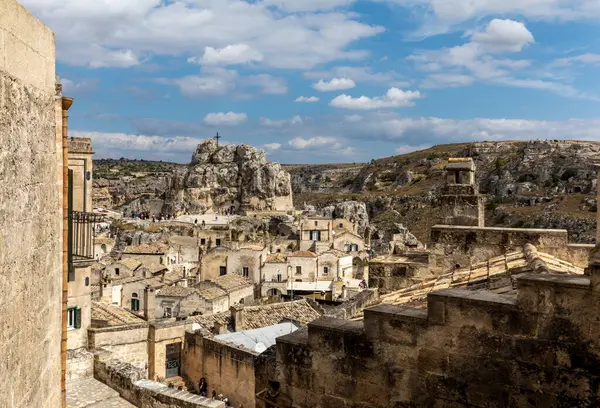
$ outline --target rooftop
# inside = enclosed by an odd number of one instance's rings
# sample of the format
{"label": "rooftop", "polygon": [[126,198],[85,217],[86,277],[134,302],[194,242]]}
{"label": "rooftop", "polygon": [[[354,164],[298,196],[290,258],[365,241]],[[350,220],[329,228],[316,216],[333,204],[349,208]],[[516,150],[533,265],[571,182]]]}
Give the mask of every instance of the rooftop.
{"label": "rooftop", "polygon": [[118,262],[133,271],[137,269],[137,268],[141,266],[142,262],[134,258],[127,258],[120,261]]}
{"label": "rooftop", "polygon": [[287,263],[287,259],[285,255],[286,254],[278,253],[273,253],[267,257],[265,263]]}
{"label": "rooftop", "polygon": [[309,251],[297,251],[292,253],[288,256],[293,257],[317,257],[317,254],[313,252]]}
{"label": "rooftop", "polygon": [[297,330],[300,326],[294,322],[286,321],[267,327],[256,329],[224,334],[215,336],[216,340],[250,350],[259,354],[261,353],[271,346],[275,344],[278,337],[292,333]]}
{"label": "rooftop", "polygon": [[198,292],[197,289],[189,287],[185,287],[177,285],[170,286],[166,286],[162,288],[157,292],[156,296],[167,297],[178,297],[183,298],[191,295]]}
{"label": "rooftop", "polygon": [[198,290],[199,295],[205,299],[210,301],[224,296],[227,296],[227,292],[221,288],[217,286],[213,286],[215,287],[205,287],[204,289]]}
{"label": "rooftop", "polygon": [[241,275],[236,274],[232,273],[228,274],[214,278],[215,279],[210,280],[219,286],[219,287],[228,292],[235,289],[252,285],[251,281]]}
{"label": "rooftop", "polygon": [[311,307],[305,299],[296,301],[270,304],[269,305],[249,306],[243,308],[244,318],[244,326],[249,329],[255,329],[275,325],[285,319],[293,320],[302,324],[306,324],[321,316],[316,310]]}
{"label": "rooftop", "polygon": [[123,253],[126,254],[165,254],[167,247],[163,244],[143,244],[139,245],[133,246],[128,246]]}
{"label": "rooftop", "polygon": [[92,320],[97,320],[106,321],[109,326],[115,326],[127,324],[142,323],[144,320],[125,309],[115,305],[111,305],[96,301],[92,301],[91,314]]}

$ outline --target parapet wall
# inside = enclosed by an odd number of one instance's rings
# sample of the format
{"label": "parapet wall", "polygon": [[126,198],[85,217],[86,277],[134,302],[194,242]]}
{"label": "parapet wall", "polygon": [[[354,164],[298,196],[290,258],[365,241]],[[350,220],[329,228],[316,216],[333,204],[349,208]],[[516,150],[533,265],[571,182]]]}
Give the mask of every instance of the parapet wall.
{"label": "parapet wall", "polygon": [[369,408],[412,407],[585,407],[596,406],[600,383],[600,264],[590,267],[590,277],[538,274],[526,275],[518,280],[518,297],[506,297],[489,292],[448,289],[428,294],[428,310],[418,310],[402,306],[380,305],[364,310],[364,322],[352,322],[324,317],[308,325],[308,336],[291,334],[277,340],[277,364],[282,391],[299,407],[323,408],[332,406]]}
{"label": "parapet wall", "polygon": [[512,251],[520,250],[526,244],[532,244],[540,251],[557,257],[581,267],[587,266],[588,260],[586,255],[593,246],[569,245],[567,230],[478,227],[443,225],[436,225],[432,227],[431,234],[432,249],[439,254],[437,258],[439,266],[446,270],[459,265],[463,267]]}

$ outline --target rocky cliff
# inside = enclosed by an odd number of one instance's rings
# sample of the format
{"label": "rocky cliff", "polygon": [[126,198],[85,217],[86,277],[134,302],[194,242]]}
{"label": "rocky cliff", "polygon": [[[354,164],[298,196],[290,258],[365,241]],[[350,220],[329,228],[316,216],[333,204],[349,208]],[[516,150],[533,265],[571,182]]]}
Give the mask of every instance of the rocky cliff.
{"label": "rocky cliff", "polygon": [[165,199],[165,211],[170,212],[196,214],[208,212],[237,212],[241,210],[268,210],[285,211],[293,209],[290,176],[287,172],[283,171],[278,163],[267,162],[265,152],[248,145],[226,145],[218,146],[214,139],[208,139],[198,145],[186,170],[175,171],[169,179]]}

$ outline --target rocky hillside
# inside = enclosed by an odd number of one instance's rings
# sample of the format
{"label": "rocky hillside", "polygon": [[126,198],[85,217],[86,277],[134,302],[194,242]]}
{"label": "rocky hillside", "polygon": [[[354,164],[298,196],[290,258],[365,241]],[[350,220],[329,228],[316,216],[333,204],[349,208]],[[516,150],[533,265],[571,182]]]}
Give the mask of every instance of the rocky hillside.
{"label": "rocky hillside", "polygon": [[[529,142],[484,142],[461,144],[438,145],[426,150],[375,160],[367,164],[291,165],[281,167],[290,173],[295,206],[300,209],[305,205],[328,211],[330,207],[349,200],[364,202],[370,221],[375,227],[384,231],[397,224],[406,225],[422,242],[427,242],[430,227],[436,223],[436,194],[443,184],[445,160],[450,157],[473,157],[477,167],[476,177],[482,193],[487,195],[486,226],[561,228],[569,230],[572,241],[587,243],[594,242],[596,202],[595,194],[597,179],[591,160],[600,156],[600,142],[556,141],[533,141]],[[185,166],[151,162],[114,163],[96,162],[95,199],[110,202],[115,207],[136,196],[152,195],[159,196],[166,191],[166,177],[173,172],[169,165],[181,171]],[[98,168],[103,173],[113,178],[98,178]]]}
{"label": "rocky hillside", "polygon": [[[347,165],[337,168],[337,183],[326,189],[309,182],[301,189],[294,189],[296,203],[304,203],[322,207],[346,200],[359,200],[365,202],[372,223],[381,228],[398,223],[408,226],[420,240],[427,242],[429,228],[438,221],[434,212],[437,204],[436,194],[444,182],[444,165],[448,157],[473,157],[477,167],[476,177],[482,193],[487,195],[486,226],[561,228],[569,230],[573,241],[590,243],[594,241],[596,202],[595,196],[597,177],[592,161],[600,156],[600,142],[554,141],[533,141],[529,142],[483,142],[464,144],[437,145],[429,149],[377,160],[363,166],[357,174],[352,174],[356,169]],[[298,166],[290,170],[293,186],[312,180],[325,179],[331,170],[330,166]],[[353,169],[344,174],[344,167]]]}

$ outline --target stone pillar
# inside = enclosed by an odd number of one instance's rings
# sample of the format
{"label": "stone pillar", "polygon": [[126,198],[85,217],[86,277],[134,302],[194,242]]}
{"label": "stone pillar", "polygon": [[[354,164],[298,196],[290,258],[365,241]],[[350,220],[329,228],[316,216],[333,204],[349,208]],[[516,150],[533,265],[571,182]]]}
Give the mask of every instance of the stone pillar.
{"label": "stone pillar", "polygon": [[144,305],[143,307],[144,311],[144,315],[147,321],[154,321],[156,318],[156,298],[154,289],[150,286],[146,286],[144,290]]}

